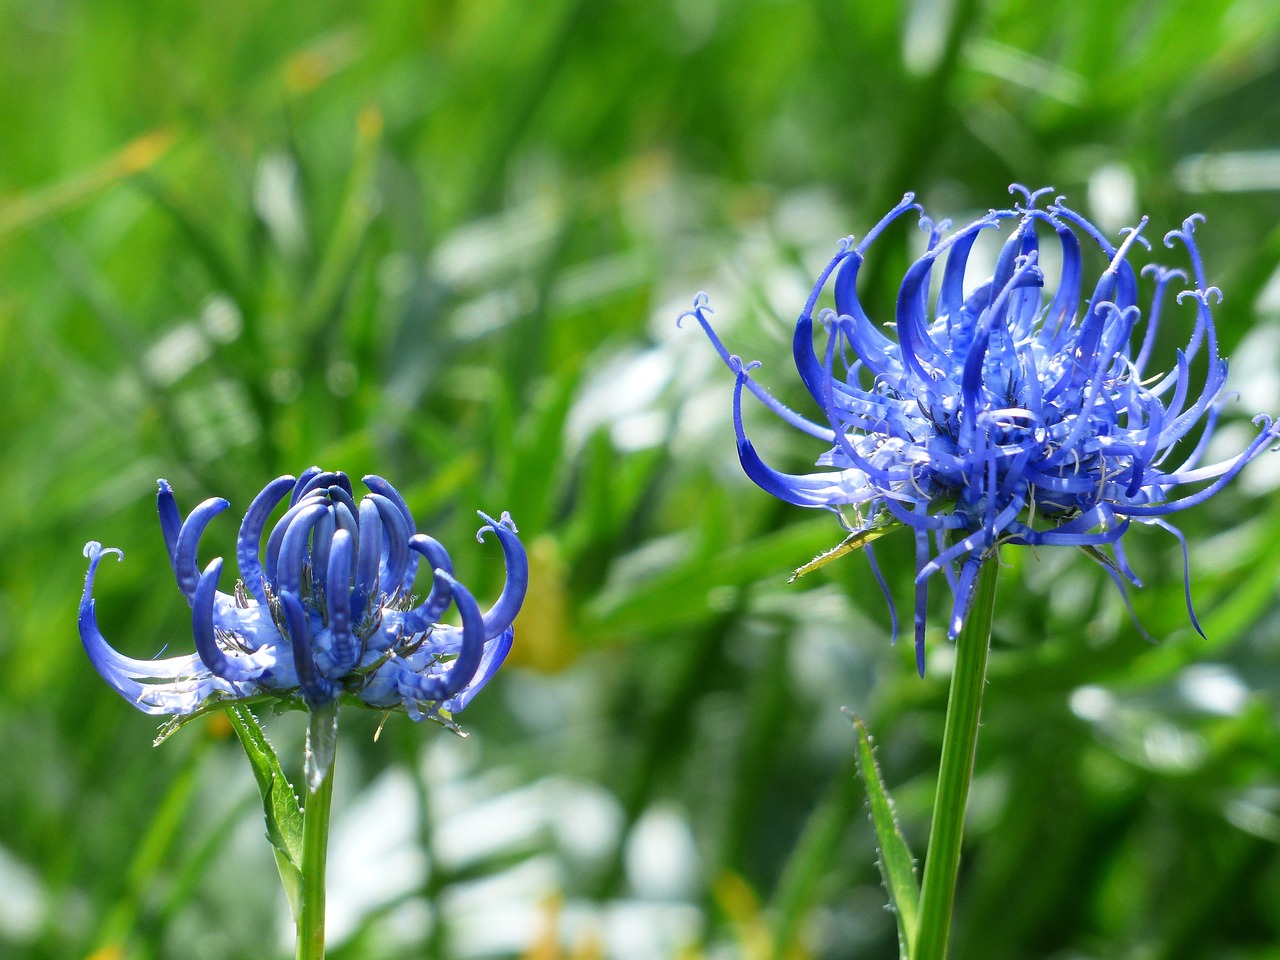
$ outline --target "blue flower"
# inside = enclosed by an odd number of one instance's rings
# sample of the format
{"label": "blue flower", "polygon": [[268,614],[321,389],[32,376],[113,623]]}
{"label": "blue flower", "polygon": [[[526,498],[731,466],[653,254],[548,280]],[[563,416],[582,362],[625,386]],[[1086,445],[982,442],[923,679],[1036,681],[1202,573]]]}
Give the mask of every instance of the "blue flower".
{"label": "blue flower", "polygon": [[[1211,308],[1222,293],[1208,284],[1194,237],[1197,214],[1165,237],[1165,246],[1184,248],[1191,272],[1148,264],[1150,295],[1140,306],[1140,280],[1128,258],[1144,239],[1145,218],[1116,243],[1059,199],[1037,210],[1038,193],[1015,185],[1025,203],[990,212],[957,229],[928,220],[909,194],[859,242],[847,237],[818,279],[796,323],[792,352],[801,380],[826,419],[815,423],[785,407],[754,380],[752,364],[730,354],[709,323],[705,295],[699,295],[691,312],[735,376],[734,417],[740,463],[754,483],[788,503],[837,511],[855,546],[863,545],[883,588],[869,541],[894,525],[910,527],[916,542],[915,634],[917,665],[923,674],[927,583],[936,572],[945,575],[954,596],[948,634],[954,639],[965,622],[977,568],[1003,544],[1076,545],[1102,563],[1121,590],[1140,583],[1125,559],[1121,539],[1133,522],[1158,526],[1181,540],[1186,570],[1186,541],[1165,518],[1213,496],[1278,435],[1269,418],[1257,417],[1260,433],[1242,452],[1221,462],[1201,466],[1224,400],[1227,362],[1220,354]],[[892,324],[875,325],[860,304],[855,285],[868,248],[889,224],[913,209],[928,237],[926,251],[905,271]],[[764,463],[745,434],[741,405],[744,387],[785,421],[826,444],[818,473],[792,476]],[[1146,369],[1171,300],[1195,309],[1190,339],[1169,373],[1153,375]],[[1012,224],[989,279],[966,290],[966,272],[979,234]],[[1040,251],[1042,238],[1057,246],[1061,263],[1055,289],[1048,289]],[[1107,263],[1085,300],[1082,285],[1090,248]],[[829,285],[835,308],[819,312],[825,349],[815,350],[814,310]]]}
{"label": "blue flower", "polygon": [[[495,521],[486,515],[477,539],[493,531],[503,550],[508,578],[493,608],[482,613],[470,592],[454,578],[450,557],[439,542],[419,532],[401,495],[377,475],[363,478],[369,491],[357,504],[348,476],[312,467],[297,478],[285,475],[269,483],[251,504],[240,525],[236,554],[241,578],[229,594],[219,590],[224,560],[215,558],[201,570],[197,561],[197,544],[211,519],[230,505],[221,497],[203,501],[183,520],[168,482],[159,480],[158,505],[160,524],[178,586],[191,606],[195,654],[147,661],[124,656],[106,642],[97,624],[92,593],[98,567],[105,554],[122,552],[91,541],[85,548],[89,566],[79,610],[79,633],[91,663],[109,684],[138,709],[150,714],[183,716],[230,702],[270,698],[322,713],[331,711],[340,697],[377,709],[404,709],[415,721],[428,716],[449,723],[493,676],[511,649],[514,619],[527,591],[527,557],[508,514]],[[289,504],[260,549],[266,522],[287,495]],[[460,627],[438,623],[451,605],[457,608]],[[416,579],[427,594],[419,603],[413,593]],[[424,559],[428,576],[416,576]]]}

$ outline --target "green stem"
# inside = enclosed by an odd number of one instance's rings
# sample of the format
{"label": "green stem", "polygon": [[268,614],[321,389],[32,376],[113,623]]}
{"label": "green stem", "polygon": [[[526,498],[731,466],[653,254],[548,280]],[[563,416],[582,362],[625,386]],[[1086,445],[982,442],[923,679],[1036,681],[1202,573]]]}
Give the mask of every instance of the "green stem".
{"label": "green stem", "polygon": [[997,584],[998,558],[992,555],[980,567],[973,604],[967,621],[956,642],[956,659],[947,706],[941,762],[921,891],[919,925],[912,960],[945,960],[961,850],[964,817],[973,770]]}
{"label": "green stem", "polygon": [[313,793],[308,793],[303,814],[303,831],[301,873],[302,887],[297,918],[297,937],[296,960],[323,960],[325,949],[325,884],[328,837],[334,775],[334,760],[331,759],[326,775]]}

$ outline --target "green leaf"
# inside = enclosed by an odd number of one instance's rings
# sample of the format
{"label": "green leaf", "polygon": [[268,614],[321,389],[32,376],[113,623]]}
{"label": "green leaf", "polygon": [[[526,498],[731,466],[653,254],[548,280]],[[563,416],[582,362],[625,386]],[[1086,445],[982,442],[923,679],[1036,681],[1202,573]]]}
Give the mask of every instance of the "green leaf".
{"label": "green leaf", "polygon": [[[191,713],[169,717],[161,724],[153,741],[153,746],[158,747],[187,725],[208,715],[222,710],[227,707],[229,697],[224,697],[220,692],[214,692],[202,704]],[[236,699],[238,706],[270,700],[274,705],[281,702],[263,695]]]}
{"label": "green leaf", "polygon": [[248,757],[262,797],[268,839],[272,844],[281,881],[296,920],[302,881],[301,866],[302,856],[303,814],[294,789],[284,774],[277,755],[251,710],[243,704],[227,706],[227,714]]}
{"label": "green leaf", "polygon": [[774,918],[774,957],[791,957],[798,954],[797,936],[803,920],[813,908],[818,898],[823,878],[828,875],[844,834],[858,804],[859,788],[852,757],[843,763],[824,796],[809,818],[787,861],[774,893],[770,911]]}
{"label": "green leaf", "polygon": [[793,582],[797,579],[875,541],[903,524],[895,519],[879,518],[857,530],[835,547],[819,555],[794,571],[788,582]]}
{"label": "green leaf", "polygon": [[356,267],[364,246],[364,240],[377,212],[377,201],[374,182],[376,174],[383,122],[381,114],[375,107],[365,107],[357,120],[356,155],[349,179],[347,193],[338,218],[315,273],[310,289],[297,319],[299,336],[313,336],[324,327],[335,323],[356,275]]}
{"label": "green leaf", "polygon": [[913,952],[919,900],[919,889],[914,860],[898,824],[892,803],[875,759],[871,737],[862,719],[850,713],[858,737],[857,766],[868,796],[871,818],[878,840],[878,862],[884,884],[891,898],[899,930],[900,958],[909,960]]}

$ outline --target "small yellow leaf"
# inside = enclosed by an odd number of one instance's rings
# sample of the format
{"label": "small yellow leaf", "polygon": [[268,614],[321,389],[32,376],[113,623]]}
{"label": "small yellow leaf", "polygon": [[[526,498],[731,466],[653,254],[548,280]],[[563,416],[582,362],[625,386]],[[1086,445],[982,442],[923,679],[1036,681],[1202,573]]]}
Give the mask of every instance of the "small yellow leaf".
{"label": "small yellow leaf", "polygon": [[793,573],[788,582],[793,582],[797,579],[875,541],[901,524],[895,520],[888,521],[875,521],[851,534],[837,546],[821,554],[809,562],[800,567]]}

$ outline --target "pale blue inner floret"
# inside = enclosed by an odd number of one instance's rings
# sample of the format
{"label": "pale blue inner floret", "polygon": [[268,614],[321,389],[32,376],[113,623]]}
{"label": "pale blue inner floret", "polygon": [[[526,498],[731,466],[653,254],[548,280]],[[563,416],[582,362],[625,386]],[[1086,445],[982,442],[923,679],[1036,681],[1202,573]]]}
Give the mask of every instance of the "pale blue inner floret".
{"label": "pale blue inner floret", "polygon": [[[942,571],[955,597],[948,632],[954,639],[965,621],[978,566],[1002,543],[1078,545],[1100,560],[1118,586],[1139,585],[1120,542],[1133,520],[1159,527],[1184,540],[1164,518],[1213,496],[1278,435],[1269,418],[1258,417],[1259,434],[1242,452],[1221,462],[1202,466],[1226,393],[1227,362],[1220,354],[1211,308],[1222,293],[1208,284],[1194,236],[1197,214],[1165,237],[1166,248],[1183,247],[1191,273],[1151,264],[1141,270],[1152,288],[1145,310],[1139,303],[1139,278],[1129,259],[1138,243],[1149,249],[1145,218],[1115,243],[1059,199],[1039,210],[1035,203],[1044,193],[1013,186],[1025,202],[990,212],[949,233],[950,224],[930,221],[909,194],[859,242],[847,237],[818,279],[794,327],[793,356],[800,378],[827,422],[816,424],[778,402],[751,375],[758,363],[745,363],[727,350],[710,324],[706,297],[700,294],[690,312],[736,377],[734,418],[740,462],[751,479],[774,496],[797,505],[835,509],[851,533],[894,522],[912,528],[916,541],[915,635],[918,668],[924,668],[924,625],[928,579]],[[885,228],[911,210],[929,236],[925,253],[905,272],[892,322],[878,326],[866,315],[855,286],[868,249]],[[765,464],[746,435],[741,406],[744,387],[783,420],[828,444],[816,464],[829,470],[805,475],[784,474]],[[1146,371],[1169,300],[1195,308],[1191,338],[1167,374]],[[966,271],[979,234],[1013,223],[990,278],[966,292]],[[1060,249],[1061,270],[1055,290],[1046,290],[1039,245],[1046,238]],[[1083,294],[1085,250],[1098,249],[1106,264],[1086,301]],[[836,307],[819,312],[819,346],[815,348],[814,311],[828,287]],[[1207,484],[1175,499],[1174,491],[1189,484]],[[1175,448],[1191,434],[1197,439],[1175,458]]]}

